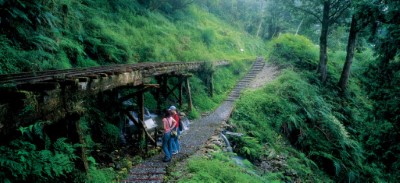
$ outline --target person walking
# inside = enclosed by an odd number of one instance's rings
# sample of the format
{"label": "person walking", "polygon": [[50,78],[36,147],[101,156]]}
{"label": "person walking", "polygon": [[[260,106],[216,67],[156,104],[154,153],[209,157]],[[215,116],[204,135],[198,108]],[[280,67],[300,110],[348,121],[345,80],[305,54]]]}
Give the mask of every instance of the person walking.
{"label": "person walking", "polygon": [[163,160],[163,162],[170,162],[172,157],[172,145],[171,132],[175,127],[177,123],[171,115],[170,111],[166,109],[165,108],[162,121],[163,123],[164,129],[164,133],[162,143],[162,148],[165,154],[165,156]]}
{"label": "person walking", "polygon": [[170,111],[172,116],[176,122],[176,126],[174,130],[178,131],[177,132],[177,135],[173,137],[171,137],[172,141],[172,154],[177,154],[180,150],[179,138],[181,131],[180,133],[180,128],[182,128],[178,125],[180,125],[180,119],[179,115],[175,106],[170,106],[169,111]]}

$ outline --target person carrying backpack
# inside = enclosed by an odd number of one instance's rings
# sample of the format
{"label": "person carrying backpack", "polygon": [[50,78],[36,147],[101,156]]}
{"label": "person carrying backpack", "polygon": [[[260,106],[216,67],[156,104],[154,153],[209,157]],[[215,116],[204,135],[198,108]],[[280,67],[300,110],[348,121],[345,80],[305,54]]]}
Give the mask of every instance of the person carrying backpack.
{"label": "person carrying backpack", "polygon": [[172,143],[172,154],[177,154],[180,150],[179,137],[181,133],[183,125],[180,123],[180,118],[176,108],[175,106],[170,106],[169,111],[170,111],[172,116],[177,123],[176,124],[175,130],[177,131],[177,135],[175,137],[171,137]]}
{"label": "person carrying backpack", "polygon": [[164,128],[164,132],[162,142],[162,148],[165,154],[165,156],[163,160],[163,162],[170,162],[172,158],[172,154],[173,142],[171,138],[171,131],[175,128],[177,123],[171,115],[170,111],[166,109],[165,108],[162,120]]}

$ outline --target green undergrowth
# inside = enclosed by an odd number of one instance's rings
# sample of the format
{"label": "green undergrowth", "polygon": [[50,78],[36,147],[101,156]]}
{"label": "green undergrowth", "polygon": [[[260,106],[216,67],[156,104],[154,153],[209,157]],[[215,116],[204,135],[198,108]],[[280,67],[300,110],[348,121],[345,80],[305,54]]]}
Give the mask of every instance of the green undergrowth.
{"label": "green undergrowth", "polygon": [[73,145],[66,142],[66,138],[61,138],[52,144],[49,144],[52,148],[43,149],[24,139],[18,139],[11,142],[7,145],[0,147],[0,152],[2,155],[0,159],[0,168],[2,171],[0,174],[0,179],[5,182],[12,182],[16,181],[29,182],[33,181],[37,182],[56,181],[73,172],[74,168],[74,164],[73,161],[78,158],[74,153],[75,149]]}
{"label": "green undergrowth", "polygon": [[[170,61],[201,61],[234,60],[252,57],[263,52],[265,48],[261,39],[256,38],[239,29],[228,24],[203,10],[195,5],[189,7],[168,15],[156,10],[152,11],[143,7],[136,1],[124,0],[112,1],[102,0],[98,1],[90,0],[82,0],[37,1],[33,3],[29,1],[23,0],[6,3],[1,11],[7,20],[2,23],[0,42],[0,74],[51,69],[65,69],[75,67],[87,67],[100,65],[134,63],[153,61],[157,62]],[[30,14],[36,11],[40,13],[36,17]]]}
{"label": "green undergrowth", "polygon": [[244,161],[242,166],[236,164],[232,158],[233,154],[228,154],[224,152],[218,151],[206,156],[194,156],[188,159],[184,167],[181,167],[172,172],[170,179],[174,178],[178,179],[177,182],[240,182],[254,183],[261,182],[273,182],[274,179],[271,177],[262,177],[257,175],[253,165],[249,162]]}
{"label": "green undergrowth", "polygon": [[[348,93],[338,93],[335,84],[340,75],[338,71],[342,65],[343,52],[329,52],[332,59],[328,66],[330,79],[324,86],[320,83],[315,72],[317,62],[315,54],[317,49],[313,44],[304,37],[286,34],[272,41],[269,46],[273,53],[269,53],[274,63],[282,66],[283,70],[277,79],[261,89],[254,91],[246,91],[236,104],[236,108],[233,114],[232,120],[238,131],[245,134],[245,138],[237,138],[233,139],[236,146],[235,151],[255,163],[268,160],[279,159],[275,156],[283,157],[291,172],[296,172],[289,176],[292,182],[298,179],[302,181],[321,182],[331,181],[350,182],[380,181],[381,173],[375,164],[368,163],[363,144],[358,138],[360,128],[356,128],[365,121],[371,108],[370,102],[360,88],[356,79],[351,80]],[[280,179],[287,180],[287,168],[282,168],[276,172],[282,172]],[[369,53],[358,53],[356,59],[365,57]],[[362,64],[356,64],[356,68],[362,66]]]}
{"label": "green undergrowth", "polygon": [[[88,156],[88,171],[86,176],[83,170],[83,166],[81,157],[78,152],[81,148],[83,144],[72,143],[70,139],[64,136],[65,132],[61,132],[56,136],[50,132],[52,128],[48,123],[39,122],[33,125],[25,127],[21,127],[19,130],[22,135],[18,138],[6,144],[0,145],[0,154],[2,154],[0,161],[0,170],[1,168],[0,178],[4,183],[13,182],[111,182],[117,179],[117,173],[111,168],[100,168],[92,156]],[[86,136],[88,145],[84,147],[91,151],[93,147],[93,141],[89,140],[90,136]]]}
{"label": "green undergrowth", "polygon": [[318,63],[317,58],[318,60],[318,48],[315,44],[305,37],[300,35],[295,36],[291,34],[282,34],[282,35],[272,40],[271,42],[267,43],[268,51],[268,57],[271,62],[283,68],[286,67],[293,67],[301,69],[316,70]]}

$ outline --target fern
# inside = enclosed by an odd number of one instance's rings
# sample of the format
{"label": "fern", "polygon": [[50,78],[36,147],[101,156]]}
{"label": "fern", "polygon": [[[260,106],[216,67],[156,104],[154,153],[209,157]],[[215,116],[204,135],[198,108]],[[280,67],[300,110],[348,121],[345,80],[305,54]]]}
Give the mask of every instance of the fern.
{"label": "fern", "polygon": [[0,146],[0,154],[3,154],[0,158],[0,169],[4,170],[5,174],[0,174],[5,181],[5,179],[18,181],[33,180],[55,180],[70,173],[74,170],[74,161],[77,157],[74,153],[74,146],[65,142],[66,139],[58,139],[55,144],[56,150],[54,152],[50,150],[38,150],[35,145],[29,142],[20,140],[15,140],[10,143],[9,146]]}
{"label": "fern", "polygon": [[[339,181],[343,181],[349,172],[352,171],[357,174],[363,171],[365,158],[360,143],[356,142],[339,119],[333,115],[334,107],[328,100],[334,100],[322,95],[322,91],[309,83],[298,74],[289,69],[282,72],[282,75],[275,81],[258,91],[245,93],[238,102],[236,110],[233,116],[234,121],[241,130],[245,130],[246,134],[254,134],[254,138],[264,143],[276,144],[280,142],[265,131],[275,130],[275,133],[283,133],[287,138],[291,145],[304,153],[310,160],[307,166],[312,167],[316,164],[320,167],[328,167],[332,177]],[[250,139],[236,141],[235,145],[241,147],[238,152],[248,158],[253,158],[252,155],[257,154],[252,151],[256,145]],[[262,136],[270,136],[268,139]]]}
{"label": "fern", "polygon": [[21,133],[22,135],[26,135],[31,139],[32,139],[32,135],[35,135],[39,137],[40,139],[45,140],[46,136],[43,132],[43,129],[44,125],[50,123],[47,121],[39,121],[35,123],[26,127],[24,127],[20,126],[18,129]]}
{"label": "fern", "polygon": [[28,37],[27,40],[32,43],[32,44],[36,46],[37,49],[42,50],[48,50],[53,51],[57,50],[58,47],[55,41],[51,38],[41,34],[36,34],[38,35],[33,34],[33,36]]}

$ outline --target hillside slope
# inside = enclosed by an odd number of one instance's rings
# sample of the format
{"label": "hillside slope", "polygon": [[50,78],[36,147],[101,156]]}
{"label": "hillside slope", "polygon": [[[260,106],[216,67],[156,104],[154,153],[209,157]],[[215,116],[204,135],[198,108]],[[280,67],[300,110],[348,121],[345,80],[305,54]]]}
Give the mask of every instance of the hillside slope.
{"label": "hillside slope", "polygon": [[54,1],[41,1],[33,2],[22,0],[3,2],[0,11],[4,17],[0,24],[0,74],[53,69],[64,69],[74,67],[83,67],[110,64],[133,63],[151,61],[186,61],[203,60],[210,61],[224,59],[239,59],[260,54],[264,49],[264,45],[261,40],[253,37],[241,30],[226,23],[209,13],[194,5],[170,14],[161,13],[156,10],[152,11],[143,7],[135,1],[122,0],[114,1],[101,0],[97,1],[89,0],[78,1],[68,0],[58,2]]}

